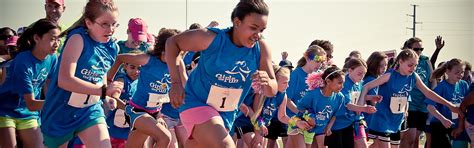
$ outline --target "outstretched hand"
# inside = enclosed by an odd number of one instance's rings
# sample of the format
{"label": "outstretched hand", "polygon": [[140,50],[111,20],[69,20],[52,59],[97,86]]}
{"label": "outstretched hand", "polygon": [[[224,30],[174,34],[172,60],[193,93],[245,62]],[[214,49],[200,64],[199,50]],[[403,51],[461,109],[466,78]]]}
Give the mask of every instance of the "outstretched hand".
{"label": "outstretched hand", "polygon": [[436,49],[442,49],[444,47],[445,43],[445,42],[442,38],[442,36],[437,36],[435,40]]}

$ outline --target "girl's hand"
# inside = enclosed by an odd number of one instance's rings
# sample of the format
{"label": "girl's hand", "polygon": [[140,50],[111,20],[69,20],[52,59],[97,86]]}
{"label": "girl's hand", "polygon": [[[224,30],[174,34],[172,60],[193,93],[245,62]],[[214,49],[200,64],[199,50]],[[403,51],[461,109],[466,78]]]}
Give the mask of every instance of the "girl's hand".
{"label": "girl's hand", "polygon": [[175,85],[174,83],[170,89],[169,95],[171,104],[174,108],[177,108],[183,104],[184,104],[184,89],[182,85],[179,84],[181,83],[176,83]]}
{"label": "girl's hand", "polygon": [[309,125],[306,121],[301,121],[301,120],[297,122],[296,125],[297,127],[304,130],[308,130],[312,128],[313,127]]}
{"label": "girl's hand", "polygon": [[377,103],[381,102],[383,98],[381,95],[367,95],[366,99],[367,97],[367,100],[373,101],[371,102]]}
{"label": "girl's hand", "polygon": [[256,81],[258,85],[265,86],[269,85],[270,78],[269,77],[269,76],[266,71],[261,71],[259,70],[255,72],[252,76],[252,81]]}
{"label": "girl's hand", "polygon": [[117,101],[115,99],[111,98],[106,98],[108,99],[107,102],[109,106],[109,109],[112,110],[117,108]]}
{"label": "girl's hand", "polygon": [[442,119],[444,120],[440,120],[444,127],[446,128],[450,128],[452,126],[453,122],[447,119]]}
{"label": "girl's hand", "polygon": [[124,86],[123,82],[117,81],[115,81],[111,83],[107,86],[106,92],[106,96],[112,97],[116,97],[118,93],[119,97],[121,93]]}
{"label": "girl's hand", "polygon": [[377,110],[374,106],[368,105],[365,107],[365,111],[364,112],[371,114],[376,112]]}
{"label": "girl's hand", "polygon": [[324,130],[324,132],[326,136],[330,136],[332,133],[331,129],[326,127]]}

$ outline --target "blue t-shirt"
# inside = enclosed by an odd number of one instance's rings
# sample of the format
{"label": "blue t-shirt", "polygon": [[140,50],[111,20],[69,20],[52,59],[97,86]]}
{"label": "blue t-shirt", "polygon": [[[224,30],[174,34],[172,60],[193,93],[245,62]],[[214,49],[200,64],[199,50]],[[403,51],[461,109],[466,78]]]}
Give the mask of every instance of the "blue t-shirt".
{"label": "blue t-shirt", "polygon": [[[439,83],[433,91],[451,103],[459,105],[464,99],[464,98],[469,92],[469,86],[466,81],[462,80],[453,84],[448,83],[445,79],[440,84]],[[425,101],[428,105],[433,105],[443,116],[452,121],[457,125],[458,123],[457,124],[458,118],[456,113],[454,117],[453,118],[453,113],[450,111],[448,107],[441,104],[435,102],[427,98]],[[432,118],[430,122],[441,122],[436,118]]]}
{"label": "blue t-shirt", "polygon": [[260,116],[263,120],[264,121],[264,125],[268,127],[270,124],[270,120],[271,122],[272,118],[278,118],[278,111],[280,105],[281,105],[284,98],[286,94],[286,92],[282,92],[278,91],[276,95],[273,97],[267,97],[264,102],[262,110]]}
{"label": "blue t-shirt", "polygon": [[[308,87],[305,81],[308,74],[301,68],[303,67],[297,67],[290,75],[289,85],[287,91],[287,96],[296,106],[302,97],[303,98],[307,92],[308,91]],[[291,111],[291,110],[287,108],[287,114],[290,118],[291,117],[297,114]]]}
{"label": "blue t-shirt", "polygon": [[[59,137],[74,132],[86,125],[93,120],[104,117],[104,113],[101,104],[100,96],[84,94],[69,91],[59,87],[58,84],[58,78],[59,70],[56,70],[54,73],[46,95],[46,99],[43,107],[41,116],[42,122],[41,129],[43,134],[52,137]],[[91,38],[84,27],[79,27],[69,32],[66,42],[67,43],[72,35],[79,34],[83,40],[83,48],[75,69],[74,76],[79,79],[101,86],[104,82],[104,77],[114,62],[118,52],[118,47],[112,38],[106,43],[101,43],[96,41]],[[58,63],[62,60],[62,55],[60,55]]]}
{"label": "blue t-shirt", "polygon": [[161,110],[162,104],[164,102],[169,101],[168,93],[171,87],[171,82],[169,73],[167,65],[155,56],[150,56],[147,63],[141,67],[140,72],[138,79],[137,89],[133,96],[131,100],[134,104],[143,109],[151,111],[157,111]]}
{"label": "blue t-shirt", "polygon": [[369,129],[379,132],[388,133],[396,133],[400,129],[402,121],[404,120],[404,113],[407,106],[408,101],[410,101],[409,96],[409,92],[415,87],[416,81],[416,72],[409,75],[402,75],[397,71],[392,69],[386,73],[390,73],[390,77],[389,81],[381,85],[378,92],[383,98],[381,102],[375,105],[377,112],[371,115],[371,119],[369,125]]}
{"label": "blue t-shirt", "polygon": [[[363,80],[363,85],[365,85],[370,82],[378,78],[376,78],[376,77],[368,75],[369,76],[365,76]],[[371,89],[367,92],[367,95],[378,95],[379,86],[376,87]]]}
{"label": "blue t-shirt", "polygon": [[[234,127],[253,127],[250,120],[250,117],[246,117],[240,109],[237,114],[237,116],[234,122]],[[253,103],[255,95],[253,91],[253,89],[252,88],[245,98],[243,102],[248,108],[250,110],[252,110],[253,106]]]}
{"label": "blue t-shirt", "polygon": [[192,59],[194,55],[196,52],[190,51],[188,51],[183,58],[183,60],[186,66],[188,66],[192,63]]}
{"label": "blue t-shirt", "polygon": [[[126,41],[126,40],[122,41],[118,41],[117,43],[120,49],[119,55],[120,54],[127,53],[131,53],[129,52],[136,49],[133,48],[130,48],[125,45]],[[146,43],[142,43],[138,49],[139,50],[145,53],[146,53],[148,48],[149,48],[150,45]]]}
{"label": "blue t-shirt", "polygon": [[344,97],[341,92],[337,93],[333,93],[328,97],[322,95],[322,89],[318,88],[308,92],[302,99],[298,102],[297,107],[300,112],[308,111],[315,114],[316,120],[315,118],[316,123],[315,127],[308,132],[319,134],[323,133],[331,118],[340,112],[341,108],[343,107]]}
{"label": "blue t-shirt", "polygon": [[[111,137],[119,139],[128,139],[129,132],[130,130],[129,125],[125,120],[125,111],[121,109],[115,109],[108,113],[106,120],[108,126],[108,130]],[[120,96],[120,99],[126,102],[128,102],[131,98],[131,96],[135,93],[138,80],[133,80],[128,76],[125,74],[118,74],[115,78],[115,80],[122,79],[124,83],[124,87]]]}
{"label": "blue t-shirt", "polygon": [[[428,57],[422,55],[419,57],[419,61],[415,71],[418,75],[424,84],[429,88],[431,87],[430,78],[431,73],[432,73],[430,69],[429,64],[431,64]],[[425,102],[424,102],[426,97],[423,94],[419,89],[415,87],[410,93],[411,99],[411,101],[409,105],[409,111],[417,111],[426,113],[428,112],[426,106]]]}
{"label": "blue t-shirt", "polygon": [[355,113],[355,112],[348,109],[347,109],[346,105],[350,103],[355,104],[357,104],[357,101],[360,95],[360,93],[362,89],[362,82],[355,83],[350,79],[349,74],[347,74],[341,92],[344,96],[343,105],[340,111],[336,115],[336,119],[332,128],[332,130],[340,130],[352,125],[355,121],[360,119],[360,116]]}
{"label": "blue t-shirt", "polygon": [[184,103],[178,110],[182,112],[188,109],[203,106],[212,106],[219,112],[224,121],[225,127],[229,129],[232,127],[238,107],[250,90],[251,81],[251,75],[259,68],[260,56],[260,49],[259,42],[256,42],[253,48],[242,47],[238,47],[232,42],[228,32],[232,30],[227,29],[207,28],[216,34],[212,42],[209,47],[201,52],[201,57],[196,68],[190,75],[185,88],[185,94]]}
{"label": "blue t-shirt", "polygon": [[47,79],[51,79],[52,73],[54,71],[57,64],[57,58],[56,54],[51,55],[47,55],[44,60],[40,60],[33,56],[31,49],[30,50],[19,53],[13,60],[10,66],[7,71],[7,78],[4,84],[0,86],[0,92],[5,92],[0,94],[1,98],[0,109],[0,116],[4,117],[8,117],[22,119],[36,119],[40,117],[38,111],[31,111],[27,108],[25,99],[23,97],[24,94],[33,94],[33,97],[38,100],[40,99],[41,92],[44,85]]}

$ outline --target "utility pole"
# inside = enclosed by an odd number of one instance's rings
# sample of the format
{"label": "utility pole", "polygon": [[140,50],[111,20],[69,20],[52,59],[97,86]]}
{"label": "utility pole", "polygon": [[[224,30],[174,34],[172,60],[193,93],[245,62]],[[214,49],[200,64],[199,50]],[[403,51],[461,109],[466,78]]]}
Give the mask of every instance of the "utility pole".
{"label": "utility pole", "polygon": [[413,7],[413,13],[412,15],[408,14],[406,15],[413,18],[412,28],[408,27],[406,28],[413,31],[413,37],[417,36],[416,35],[416,24],[422,24],[422,22],[417,22],[416,19],[416,7],[420,6],[418,5],[414,4],[410,5]]}

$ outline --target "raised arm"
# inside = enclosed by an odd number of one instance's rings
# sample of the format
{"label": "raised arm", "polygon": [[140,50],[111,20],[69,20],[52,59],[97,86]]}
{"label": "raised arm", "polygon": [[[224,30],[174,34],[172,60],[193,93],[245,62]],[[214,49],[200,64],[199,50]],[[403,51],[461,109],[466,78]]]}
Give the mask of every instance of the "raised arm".
{"label": "raised arm", "polygon": [[135,65],[144,65],[148,63],[150,57],[149,55],[145,53],[137,54],[129,53],[125,53],[127,54],[122,54],[118,55],[115,62],[107,74],[107,79],[108,81],[112,81],[116,74],[119,68],[123,63],[127,63]]}

